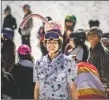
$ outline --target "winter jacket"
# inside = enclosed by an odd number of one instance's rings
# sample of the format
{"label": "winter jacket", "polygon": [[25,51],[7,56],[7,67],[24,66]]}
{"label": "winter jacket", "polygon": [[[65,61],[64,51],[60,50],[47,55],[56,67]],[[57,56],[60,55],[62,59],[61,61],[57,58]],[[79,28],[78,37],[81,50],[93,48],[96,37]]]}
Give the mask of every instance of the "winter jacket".
{"label": "winter jacket", "polygon": [[[33,19],[31,17],[27,22],[24,27],[21,31],[21,35],[25,35],[23,36],[27,35],[30,35],[31,30],[33,26]],[[30,14],[32,13],[30,12],[27,14],[25,14],[23,19],[24,19]]]}
{"label": "winter jacket", "polygon": [[90,51],[90,55],[88,61],[88,62],[92,64],[98,69],[102,83],[104,84],[105,88],[109,88],[109,52],[106,48],[101,45],[101,43],[98,43],[95,48],[92,49],[91,47]]}
{"label": "winter jacket", "polygon": [[3,27],[2,34],[3,32],[4,37],[11,39],[13,39],[14,35],[14,30],[17,28],[16,19],[10,14],[4,18]]}
{"label": "winter jacket", "polygon": [[69,55],[76,55],[78,60],[81,60],[82,62],[83,58],[83,51],[82,47],[77,46],[79,47],[75,48],[72,52],[71,51]]}
{"label": "winter jacket", "polygon": [[18,89],[16,85],[16,83],[13,77],[10,73],[6,72],[3,72],[2,76],[3,75],[1,82],[2,82],[1,88],[1,92],[3,97],[2,98],[6,99],[6,96],[10,98],[7,99],[11,98],[12,99],[19,99],[19,95],[20,97]]}
{"label": "winter jacket", "polygon": [[77,64],[78,68],[78,72],[76,82],[78,93],[78,99],[106,99],[105,96],[105,88],[104,88],[102,83],[101,83],[98,71],[94,65],[93,67],[93,65],[86,62],[81,62]]}
{"label": "winter jacket", "polygon": [[12,74],[16,82],[20,95],[20,99],[33,99],[34,97],[34,90],[33,75],[33,63],[31,61],[27,60],[21,60],[16,64],[14,64],[12,70],[11,69],[11,74]]}
{"label": "winter jacket", "polygon": [[17,28],[16,19],[10,14],[4,18],[3,27],[3,31],[5,28],[9,28],[13,30],[13,31]]}
{"label": "winter jacket", "polygon": [[69,44],[68,46],[66,46],[65,50],[65,54],[68,55],[76,56],[79,61],[87,61],[88,55],[88,49],[87,48],[85,49],[86,48],[82,49],[84,48],[80,46],[76,46],[71,52],[68,52],[68,51],[70,48]]}

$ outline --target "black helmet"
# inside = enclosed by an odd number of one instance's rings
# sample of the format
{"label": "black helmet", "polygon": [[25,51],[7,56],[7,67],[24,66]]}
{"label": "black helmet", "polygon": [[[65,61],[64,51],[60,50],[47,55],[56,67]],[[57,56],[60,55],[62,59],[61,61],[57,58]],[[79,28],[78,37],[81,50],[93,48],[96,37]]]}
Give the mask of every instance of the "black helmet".
{"label": "black helmet", "polygon": [[70,38],[77,39],[78,39],[83,42],[85,42],[86,38],[86,34],[84,30],[83,29],[79,29],[75,31],[70,34]]}
{"label": "black helmet", "polygon": [[10,6],[7,6],[4,11],[4,12],[11,13],[11,9]]}

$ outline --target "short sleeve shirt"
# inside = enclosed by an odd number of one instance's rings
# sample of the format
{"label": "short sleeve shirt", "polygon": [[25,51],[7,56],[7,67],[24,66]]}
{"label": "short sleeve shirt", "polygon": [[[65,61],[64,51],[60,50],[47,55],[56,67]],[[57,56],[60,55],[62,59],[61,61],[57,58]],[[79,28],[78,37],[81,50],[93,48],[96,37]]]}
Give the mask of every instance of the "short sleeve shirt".
{"label": "short sleeve shirt", "polygon": [[76,80],[77,70],[76,64],[74,60],[69,57],[64,55],[65,54],[60,53],[58,56],[51,61],[49,61],[48,56],[49,55],[44,56],[39,60],[36,62],[36,65],[34,69],[35,70],[34,77],[34,81],[35,81],[39,80],[40,82],[40,90],[39,95],[40,93],[39,99],[67,99],[69,96],[69,90],[68,83],[70,82],[74,82]]}

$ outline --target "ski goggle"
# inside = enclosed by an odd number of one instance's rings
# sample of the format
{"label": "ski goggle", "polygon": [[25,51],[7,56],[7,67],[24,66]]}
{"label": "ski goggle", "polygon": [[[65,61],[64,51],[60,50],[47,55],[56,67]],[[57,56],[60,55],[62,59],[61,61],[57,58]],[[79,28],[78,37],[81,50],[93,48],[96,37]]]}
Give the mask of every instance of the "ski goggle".
{"label": "ski goggle", "polygon": [[62,40],[63,41],[62,37],[56,32],[52,31],[48,32],[45,34],[44,40],[51,40],[49,39],[58,40]]}

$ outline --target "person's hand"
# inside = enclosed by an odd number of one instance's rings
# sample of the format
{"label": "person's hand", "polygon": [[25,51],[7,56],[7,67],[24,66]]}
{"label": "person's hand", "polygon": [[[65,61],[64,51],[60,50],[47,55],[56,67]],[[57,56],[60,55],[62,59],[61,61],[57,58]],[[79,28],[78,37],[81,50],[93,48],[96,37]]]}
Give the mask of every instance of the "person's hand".
{"label": "person's hand", "polygon": [[72,48],[67,51],[68,53],[72,52],[73,49]]}
{"label": "person's hand", "polygon": [[67,30],[66,33],[69,38],[70,33],[71,35],[71,30]]}

